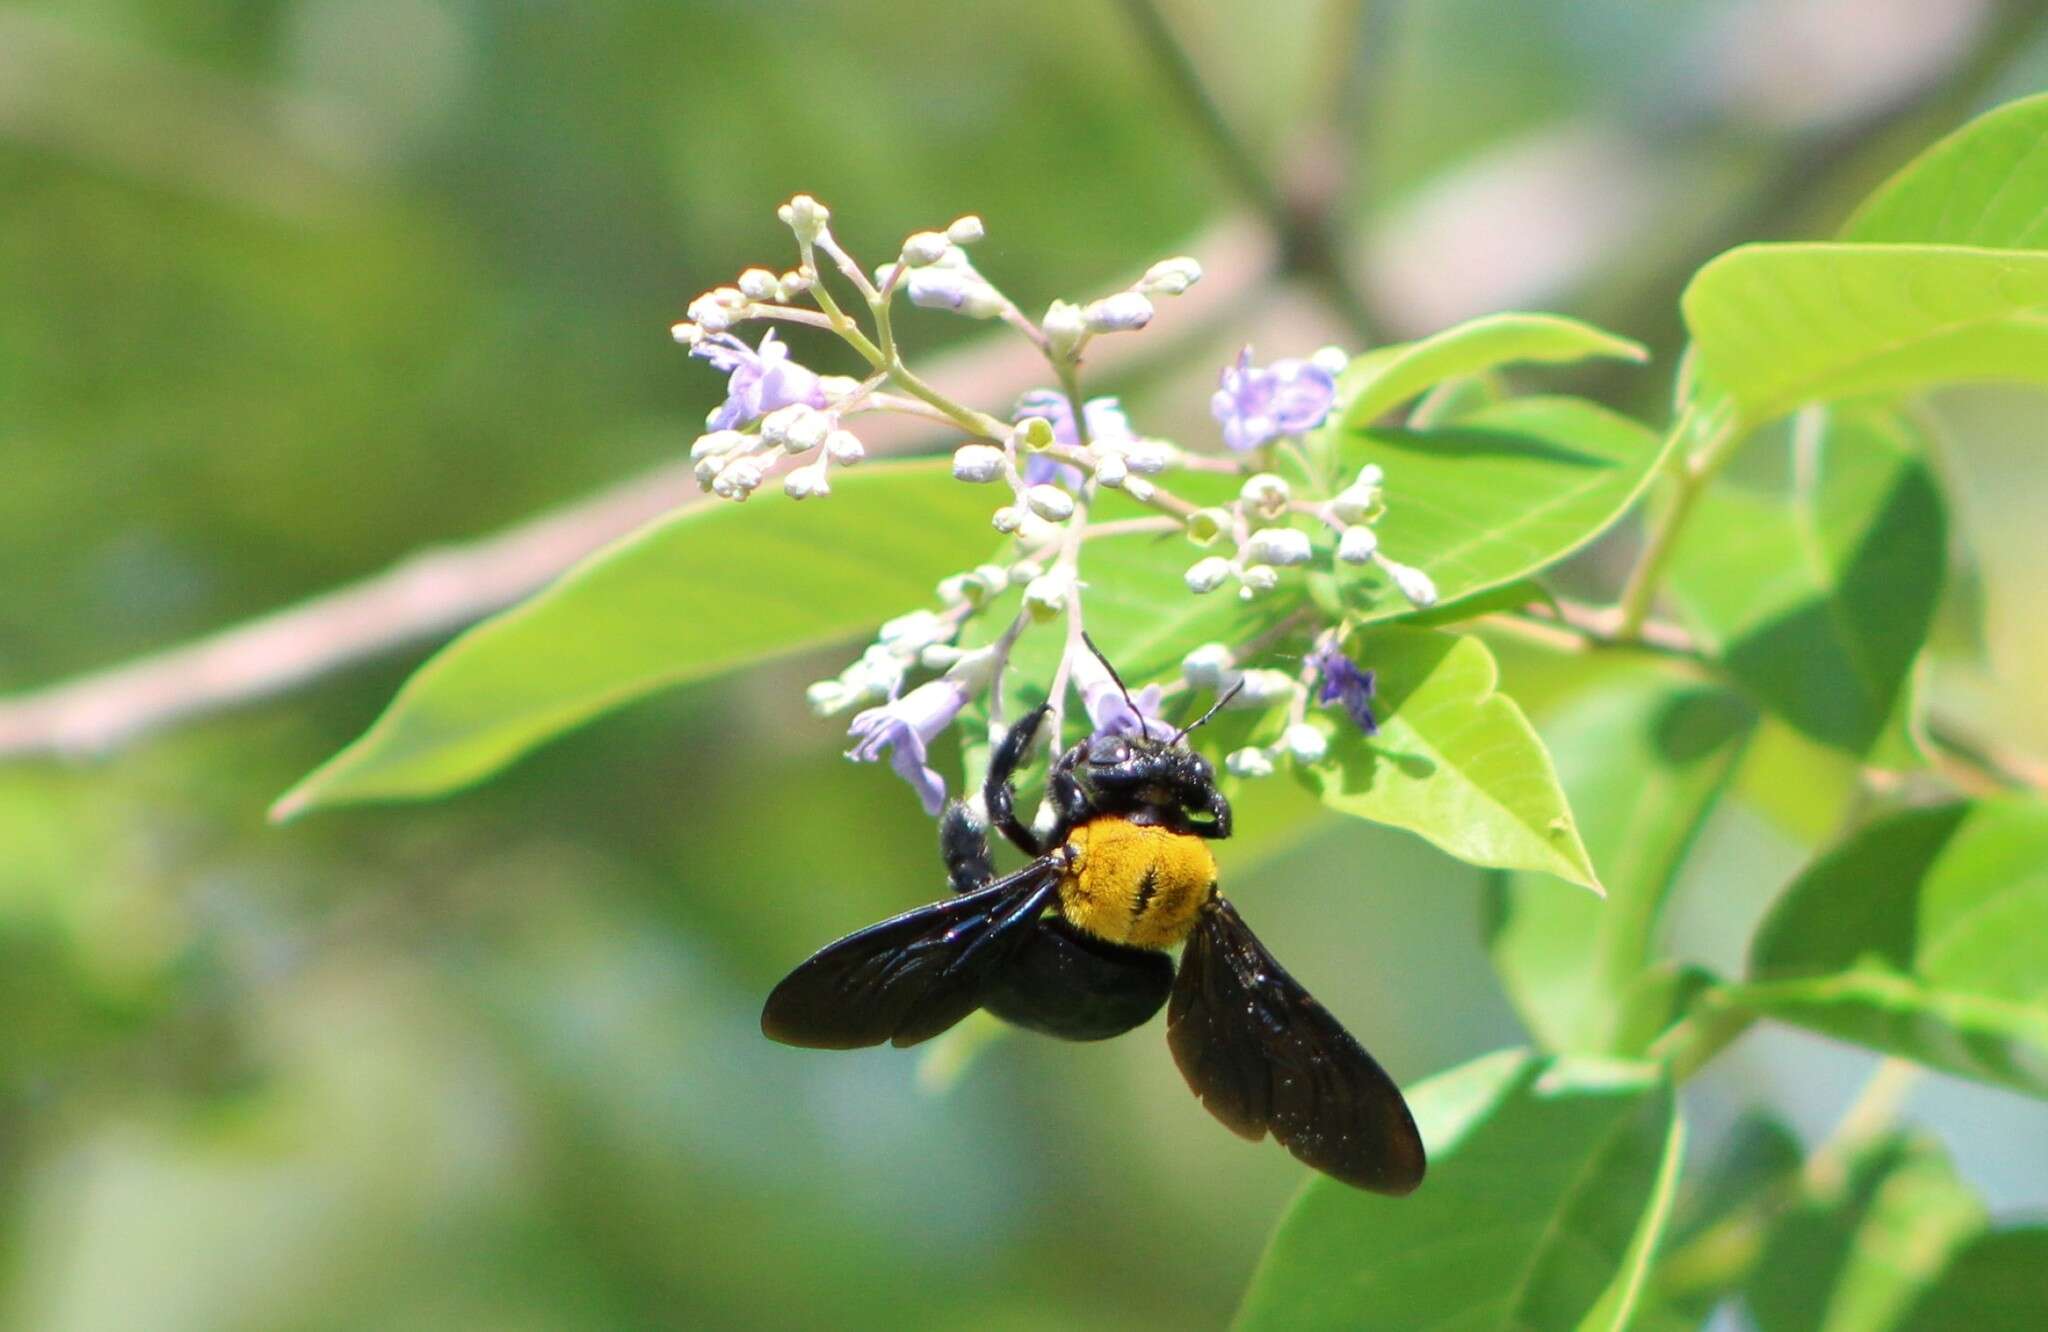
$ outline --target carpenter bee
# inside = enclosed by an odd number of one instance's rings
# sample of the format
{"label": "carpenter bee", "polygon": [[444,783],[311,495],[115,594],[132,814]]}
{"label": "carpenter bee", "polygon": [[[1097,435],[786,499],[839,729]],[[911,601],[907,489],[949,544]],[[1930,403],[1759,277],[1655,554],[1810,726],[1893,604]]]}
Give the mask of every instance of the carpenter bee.
{"label": "carpenter bee", "polygon": [[[775,987],[762,1011],[763,1034],[787,1045],[833,1049],[916,1044],[944,1032],[977,1008],[1062,1040],[1096,1040],[1131,1031],[1167,1004],[1167,1042],[1192,1091],[1222,1124],[1251,1141],[1271,1134],[1300,1161],[1358,1188],[1395,1195],[1411,1192],[1425,1175],[1424,1147],[1397,1085],[1347,1031],[1275,961],[1220,892],[1209,841],[1230,836],[1231,811],[1209,763],[1183,742],[1197,722],[1165,739],[1153,738],[1140,713],[1140,736],[1097,735],[1055,757],[1047,781],[1054,826],[1042,839],[1016,817],[1013,779],[1050,709],[1048,704],[1011,726],[992,756],[983,794],[990,824],[1033,859],[1017,872],[996,877],[985,829],[963,803],[953,801],[941,819],[940,843],[954,895],[848,935],[811,956]],[[1166,950],[1185,943],[1177,972]]]}

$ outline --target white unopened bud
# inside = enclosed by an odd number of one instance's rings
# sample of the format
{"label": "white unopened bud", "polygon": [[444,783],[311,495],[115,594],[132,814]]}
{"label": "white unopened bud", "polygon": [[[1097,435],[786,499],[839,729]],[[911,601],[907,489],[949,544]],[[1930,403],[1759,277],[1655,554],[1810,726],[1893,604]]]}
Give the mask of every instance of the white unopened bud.
{"label": "white unopened bud", "polygon": [[913,234],[905,240],[901,252],[902,261],[915,268],[938,263],[951,248],[952,242],[944,232],[925,231]]}
{"label": "white unopened bud", "polygon": [[1157,486],[1152,482],[1140,476],[1128,476],[1120,488],[1134,500],[1143,503],[1149,503],[1157,493]]}
{"label": "white unopened bud", "polygon": [[970,693],[976,693],[986,686],[993,676],[997,660],[996,649],[992,646],[969,650],[952,663],[946,672],[946,678],[960,684]]}
{"label": "white unopened bud", "polygon": [[1150,267],[1136,285],[1137,290],[1150,294],[1181,295],[1203,276],[1201,265],[1192,257],[1178,256],[1157,262]]}
{"label": "white unopened bud", "polygon": [[798,403],[779,408],[762,418],[760,431],[761,439],[770,444],[790,444],[792,432],[806,419],[819,414],[806,404]]}
{"label": "white unopened bud", "polygon": [[735,288],[721,287],[701,295],[691,302],[686,311],[688,319],[700,325],[704,331],[713,333],[724,332],[737,322],[739,309],[745,302],[744,295]]}
{"label": "white unopened bud", "polygon": [[724,460],[719,457],[707,457],[696,462],[693,470],[700,489],[705,490],[713,489],[715,477],[724,464]]}
{"label": "white unopened bud", "polygon": [[1353,524],[1368,521],[1376,514],[1380,506],[1380,497],[1377,488],[1355,485],[1338,493],[1329,503],[1329,511],[1342,522]]}
{"label": "white unopened bud", "polygon": [[1277,569],[1268,564],[1252,564],[1242,568],[1239,575],[1241,597],[1248,600],[1261,593],[1269,591],[1278,586],[1279,578]]}
{"label": "white unopened bud", "polygon": [[1071,517],[1075,509],[1074,499],[1068,492],[1056,485],[1039,483],[1028,488],[1023,495],[1024,502],[1035,514],[1049,522],[1062,522]]}
{"label": "white unopened bud", "polygon": [[1022,446],[1034,450],[1051,446],[1056,440],[1056,435],[1050,420],[1041,416],[1028,416],[1016,423],[1012,433],[1013,439]]}
{"label": "white unopened bud", "polygon": [[835,463],[845,466],[850,466],[863,460],[866,456],[863,444],[858,437],[851,432],[843,429],[835,429],[826,434],[824,445],[827,456]]}
{"label": "white unopened bud", "polygon": [[776,299],[780,294],[780,284],[775,274],[767,270],[759,268],[749,268],[741,273],[737,281],[738,289],[751,300],[768,301]]}
{"label": "white unopened bud", "polygon": [[1242,686],[1230,704],[1231,709],[1257,709],[1290,700],[1300,687],[1295,678],[1284,672],[1271,669],[1255,669],[1242,672]]}
{"label": "white unopened bud", "polygon": [[1422,570],[1381,557],[1380,562],[1404,596],[1415,606],[1425,608],[1435,605],[1438,600],[1438,592],[1432,580]]}
{"label": "white unopened bud", "polygon": [[851,702],[851,692],[843,682],[837,679],[814,682],[806,688],[805,695],[808,704],[816,715],[829,716],[846,708]]}
{"label": "white unopened bud", "polygon": [[812,285],[812,278],[803,270],[790,270],[781,275],[778,284],[785,299],[799,295],[809,290]]}
{"label": "white unopened bud", "polygon": [[716,474],[713,484],[714,493],[741,502],[760,485],[763,478],[762,468],[753,459],[741,458],[728,463]]}
{"label": "white unopened bud", "polygon": [[1000,315],[1006,307],[1003,298],[983,280],[970,285],[956,311],[964,316],[976,319],[989,319]]}
{"label": "white unopened bud", "polygon": [[1142,328],[1150,322],[1154,314],[1154,308],[1147,296],[1135,291],[1125,291],[1090,303],[1083,311],[1082,318],[1089,331],[1095,333],[1130,331]]}
{"label": "white unopened bud", "polygon": [[1075,584],[1072,571],[1064,567],[1056,568],[1030,581],[1026,586],[1023,596],[1023,608],[1035,622],[1042,623],[1050,621],[1065,611]]}
{"label": "white unopened bud", "polygon": [[983,239],[985,232],[982,219],[974,215],[967,215],[954,220],[946,229],[946,236],[957,245],[973,244]]}
{"label": "white unopened bud", "polygon": [[831,214],[825,206],[806,194],[799,194],[777,209],[777,217],[791,228],[801,242],[813,242],[824,233]]}
{"label": "white unopened bud", "polygon": [[1261,516],[1272,517],[1284,513],[1291,498],[1291,490],[1286,481],[1278,475],[1270,473],[1260,473],[1247,478],[1240,489],[1240,497],[1248,509]]}
{"label": "white unopened bud", "polygon": [[884,623],[877,632],[877,642],[891,649],[899,655],[915,653],[930,643],[946,641],[953,636],[954,628],[943,619],[931,611],[920,609],[894,618]]}
{"label": "white unopened bud", "polygon": [[1258,778],[1272,776],[1276,768],[1265,750],[1255,747],[1246,747],[1232,752],[1225,757],[1225,767],[1228,772],[1241,778]]}
{"label": "white unopened bud", "polygon": [[1336,553],[1339,560],[1350,564],[1365,564],[1372,560],[1377,549],[1378,538],[1371,528],[1363,526],[1352,526],[1344,529],[1339,540]]}
{"label": "white unopened bud", "polygon": [[751,449],[756,441],[745,433],[730,429],[715,431],[702,435],[693,443],[690,453],[691,460],[700,460],[720,458]]}
{"label": "white unopened bud", "polygon": [[671,336],[678,344],[688,347],[695,347],[704,338],[704,330],[697,324],[681,320],[671,326]]}
{"label": "white unopened bud", "polygon": [[1351,358],[1343,348],[1333,345],[1327,345],[1316,350],[1309,358],[1312,364],[1322,369],[1334,377],[1342,372],[1348,365]]}
{"label": "white unopened bud", "polygon": [[1297,763],[1312,764],[1322,760],[1328,752],[1328,741],[1323,732],[1314,726],[1304,722],[1288,725],[1279,744]]}
{"label": "white unopened bud", "polygon": [[999,532],[1007,534],[1016,533],[1030,514],[1020,506],[1009,505],[999,508],[992,514],[991,521],[993,527]]}
{"label": "white unopened bud", "polygon": [[1255,563],[1288,566],[1299,565],[1308,562],[1312,554],[1311,542],[1307,534],[1295,528],[1275,527],[1253,532],[1243,547],[1243,557]]}
{"label": "white unopened bud", "polygon": [[956,479],[976,484],[992,482],[1002,476],[1005,457],[1002,449],[986,444],[969,444],[957,449],[953,457],[953,474]]}
{"label": "white unopened bud", "polygon": [[1231,528],[1231,514],[1223,508],[1212,507],[1198,510],[1186,519],[1186,531],[1189,539],[1198,545],[1206,546],[1211,544]]}
{"label": "white unopened bud", "polygon": [[1008,567],[1006,574],[1009,584],[1016,585],[1028,583],[1044,574],[1044,565],[1036,559],[1020,559]]}
{"label": "white unopened bud", "polygon": [[1114,488],[1122,486],[1129,474],[1129,469],[1123,454],[1111,453],[1103,457],[1095,468],[1095,479],[1103,486]]}
{"label": "white unopened bud", "polygon": [[1137,439],[1120,446],[1131,471],[1149,475],[1156,475],[1168,469],[1177,460],[1177,451],[1173,445],[1162,440]]}
{"label": "white unopened bud", "polygon": [[1080,308],[1066,301],[1055,300],[1051,303],[1041,323],[1041,327],[1054,354],[1063,357],[1071,355],[1089,331]]}
{"label": "white unopened bud", "polygon": [[805,406],[799,405],[784,410],[798,412],[787,424],[782,442],[793,452],[803,452],[822,446],[833,431],[834,419],[824,413]]}
{"label": "white unopened bud", "polygon": [[1235,684],[1239,674],[1234,655],[1225,644],[1212,642],[1193,649],[1182,658],[1181,668],[1183,677],[1191,687],[1212,689],[1220,692]]}
{"label": "white unopened bud", "polygon": [[793,499],[799,500],[830,495],[830,489],[825,463],[821,460],[816,463],[795,469],[786,475],[784,482],[784,492]]}
{"label": "white unopened bud", "polygon": [[1190,591],[1200,594],[1211,592],[1222,586],[1231,576],[1233,569],[1231,561],[1220,556],[1204,558],[1188,568],[1185,574],[1185,581]]}
{"label": "white unopened bud", "polygon": [[1363,487],[1378,487],[1384,483],[1384,470],[1379,464],[1369,463],[1362,466],[1354,484]]}

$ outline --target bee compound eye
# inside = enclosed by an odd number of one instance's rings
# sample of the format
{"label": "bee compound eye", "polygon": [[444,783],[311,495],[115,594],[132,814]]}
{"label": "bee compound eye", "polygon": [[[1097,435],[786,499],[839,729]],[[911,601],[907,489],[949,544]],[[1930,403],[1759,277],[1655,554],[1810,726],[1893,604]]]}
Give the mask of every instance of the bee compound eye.
{"label": "bee compound eye", "polygon": [[1120,736],[1104,736],[1091,741],[1087,760],[1093,765],[1111,765],[1127,761],[1131,755],[1130,745]]}

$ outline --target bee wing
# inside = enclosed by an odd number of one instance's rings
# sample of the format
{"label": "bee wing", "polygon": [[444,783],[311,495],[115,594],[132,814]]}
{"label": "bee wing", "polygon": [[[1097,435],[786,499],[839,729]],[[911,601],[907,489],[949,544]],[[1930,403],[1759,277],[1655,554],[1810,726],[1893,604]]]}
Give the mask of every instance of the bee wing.
{"label": "bee wing", "polygon": [[839,1049],[873,1046],[888,1041],[906,1047],[941,1033],[981,1005],[990,977],[1028,938],[1058,886],[1059,864],[1048,857],[978,890],[912,910],[842,938],[820,950],[795,969],[771,992],[762,1015],[762,1031],[770,1038],[790,1045]]}
{"label": "bee wing", "polygon": [[1404,1195],[1421,1183],[1426,1162],[1420,1136],[1397,1085],[1347,1031],[1274,960],[1225,899],[1218,899],[1203,915],[1186,945],[1168,1010],[1167,1036],[1174,1058],[1193,1091],[1214,1116],[1239,1135],[1255,1141],[1269,1132],[1299,1160],[1344,1182],[1375,1192]]}

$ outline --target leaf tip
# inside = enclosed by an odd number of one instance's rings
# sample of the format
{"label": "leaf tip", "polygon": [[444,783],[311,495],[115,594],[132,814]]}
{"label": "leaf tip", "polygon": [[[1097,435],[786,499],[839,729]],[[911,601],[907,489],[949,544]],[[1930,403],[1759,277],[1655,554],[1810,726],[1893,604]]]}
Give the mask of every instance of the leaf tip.
{"label": "leaf tip", "polygon": [[266,822],[276,826],[282,826],[295,820],[312,806],[314,798],[311,777],[301,781],[277,799],[266,811]]}

